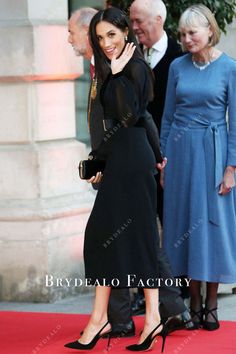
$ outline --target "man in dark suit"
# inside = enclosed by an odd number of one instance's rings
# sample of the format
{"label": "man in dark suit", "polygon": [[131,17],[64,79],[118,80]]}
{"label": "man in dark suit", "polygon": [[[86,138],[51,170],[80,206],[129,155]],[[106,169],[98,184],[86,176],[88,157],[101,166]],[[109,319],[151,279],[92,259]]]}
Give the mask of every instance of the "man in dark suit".
{"label": "man in dark suit", "polygon": [[[176,58],[183,54],[178,43],[165,32],[164,25],[167,13],[165,5],[162,0],[136,0],[131,4],[130,11],[130,17],[134,31],[142,47],[145,58],[153,71],[155,79],[154,84],[154,100],[149,104],[148,109],[152,115],[160,134],[162,116],[164,107],[169,67],[172,61]],[[160,184],[159,178],[157,174],[157,214],[161,223],[163,219],[163,190]],[[142,293],[140,291],[136,296],[133,306],[133,313],[142,313],[142,309],[144,308],[144,301]]]}
{"label": "man in dark suit", "polygon": [[[169,67],[173,60],[182,54],[179,44],[166,33],[164,29],[164,25],[166,18],[166,8],[162,0],[135,0],[130,7],[130,17],[134,31],[141,45],[142,45],[145,58],[149,64],[153,71],[155,79],[154,86],[154,100],[149,104],[148,109],[152,115],[160,134],[162,113],[163,114]],[[163,214],[162,201],[163,190],[158,188],[158,201],[160,201],[157,211],[161,223]]]}
{"label": "man in dark suit", "polygon": [[[131,336],[135,334],[134,323],[131,316],[131,307],[129,289],[112,289],[109,304],[109,319],[112,325],[112,337],[123,336]],[[83,8],[73,13],[69,21],[68,29],[69,33],[68,41],[74,48],[76,55],[81,55],[92,63],[93,61],[91,48],[88,39],[88,32],[89,24],[96,10],[89,8]],[[100,83],[98,83],[96,97],[91,98],[91,92],[89,96],[88,115],[88,119],[90,130],[91,141],[92,149],[96,150],[100,144],[104,133],[102,124],[103,111],[99,99],[99,95]],[[179,290],[173,287],[173,291],[166,287],[166,291],[160,291],[160,311],[162,317],[168,317],[183,312],[186,308],[179,294]],[[160,277],[165,278],[172,278],[170,268],[168,265],[164,254],[160,254]],[[93,80],[93,73],[91,73],[92,78]]]}

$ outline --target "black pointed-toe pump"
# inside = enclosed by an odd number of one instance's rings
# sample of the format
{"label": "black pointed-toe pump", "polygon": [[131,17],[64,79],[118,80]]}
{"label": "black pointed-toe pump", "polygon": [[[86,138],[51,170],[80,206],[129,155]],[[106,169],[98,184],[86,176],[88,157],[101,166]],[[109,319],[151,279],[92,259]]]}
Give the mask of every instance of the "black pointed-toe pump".
{"label": "black pointed-toe pump", "polygon": [[[96,344],[101,337],[102,339],[102,337],[101,333],[104,328],[108,325],[109,321],[97,332],[97,333],[91,341],[87,344],[83,344],[78,341],[80,340],[77,340],[73,342],[68,343],[64,345],[65,347],[80,350],[89,350],[93,349]],[[108,337],[107,350],[108,350],[110,343],[110,339],[109,332],[111,331],[108,331]]]}
{"label": "black pointed-toe pump", "polygon": [[[165,351],[164,350],[165,342],[168,332],[168,329],[166,325],[165,324],[161,322],[159,325],[154,328],[151,332],[145,339],[142,343],[138,344],[131,345],[126,347],[127,350],[134,351],[146,351],[152,349],[153,345],[154,345],[155,339],[156,337],[161,336],[162,338],[162,348],[161,352]],[[155,332],[162,324],[163,326],[163,327],[161,331],[155,335],[153,335]]]}

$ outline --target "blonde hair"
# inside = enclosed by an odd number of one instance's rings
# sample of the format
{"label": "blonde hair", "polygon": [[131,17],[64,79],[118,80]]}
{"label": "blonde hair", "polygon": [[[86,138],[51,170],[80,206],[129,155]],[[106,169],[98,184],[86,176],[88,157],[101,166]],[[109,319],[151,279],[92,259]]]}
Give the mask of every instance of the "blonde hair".
{"label": "blonde hair", "polygon": [[184,11],[180,18],[179,23],[179,32],[181,28],[192,27],[196,27],[201,26],[206,28],[210,27],[211,31],[212,31],[212,35],[209,39],[209,47],[215,46],[219,41],[220,39],[220,30],[214,15],[209,8],[202,4],[197,4],[191,6]]}

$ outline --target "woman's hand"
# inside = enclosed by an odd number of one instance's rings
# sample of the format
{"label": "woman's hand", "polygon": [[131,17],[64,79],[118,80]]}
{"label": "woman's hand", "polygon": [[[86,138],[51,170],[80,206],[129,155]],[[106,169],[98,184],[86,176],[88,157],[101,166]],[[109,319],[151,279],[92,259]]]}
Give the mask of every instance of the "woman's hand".
{"label": "woman's hand", "polygon": [[160,184],[163,189],[164,187],[164,169],[167,163],[167,158],[165,157],[161,163],[159,163],[156,165],[157,167],[160,171]]}
{"label": "woman's hand", "polygon": [[232,188],[235,187],[235,167],[233,166],[229,166],[227,167],[226,167],[223,178],[223,180],[220,186],[219,193],[221,195],[225,195],[231,192]]}
{"label": "woman's hand", "polygon": [[168,158],[164,157],[162,162],[157,164],[156,167],[157,165],[157,169],[161,170],[160,171],[164,169],[167,163],[167,159]]}
{"label": "woman's hand", "polygon": [[113,75],[117,73],[122,71],[125,66],[129,61],[133,55],[134,52],[136,47],[134,44],[135,43],[127,43],[123,52],[118,58],[116,58],[117,54],[117,50],[114,51],[113,56],[111,60],[111,70]]}
{"label": "woman's hand", "polygon": [[102,178],[102,172],[97,172],[96,176],[91,177],[89,180],[86,181],[89,183],[100,183]]}

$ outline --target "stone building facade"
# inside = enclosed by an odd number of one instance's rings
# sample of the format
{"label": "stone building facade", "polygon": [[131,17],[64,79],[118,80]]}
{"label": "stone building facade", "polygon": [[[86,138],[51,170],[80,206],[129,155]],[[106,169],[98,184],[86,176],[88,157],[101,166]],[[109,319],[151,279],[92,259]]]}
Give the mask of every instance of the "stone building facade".
{"label": "stone building facade", "polygon": [[[83,258],[82,254],[84,230],[95,195],[90,186],[79,180],[77,172],[78,161],[86,157],[88,138],[86,120],[87,97],[89,83],[88,66],[81,58],[76,57],[67,42],[67,21],[69,12],[82,6],[103,7],[104,1],[93,1],[73,0],[68,3],[64,0],[12,0],[0,0],[0,104],[1,108],[0,127],[0,300],[15,301],[53,301],[67,295],[89,290],[82,286],[71,286],[76,278],[83,279]],[[235,40],[236,36],[236,21],[228,29],[227,36],[222,36],[219,48],[236,58]],[[53,286],[46,286],[46,275],[53,276],[54,282]],[[65,279],[72,280],[69,285]]]}

